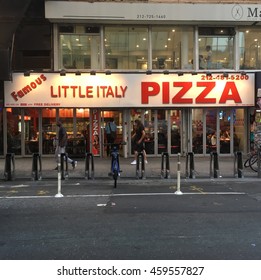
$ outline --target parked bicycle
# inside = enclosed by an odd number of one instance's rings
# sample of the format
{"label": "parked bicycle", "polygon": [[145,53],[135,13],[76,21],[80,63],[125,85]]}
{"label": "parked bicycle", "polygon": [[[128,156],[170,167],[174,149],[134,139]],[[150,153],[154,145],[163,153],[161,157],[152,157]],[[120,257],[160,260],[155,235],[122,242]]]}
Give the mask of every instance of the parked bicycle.
{"label": "parked bicycle", "polygon": [[117,181],[119,176],[122,171],[120,168],[119,155],[119,147],[122,145],[126,145],[126,142],[122,142],[118,143],[107,143],[103,145],[108,146],[110,146],[111,150],[110,154],[111,156],[111,170],[108,174],[110,177],[111,175],[114,181],[114,188],[118,187],[117,186]]}
{"label": "parked bicycle", "polygon": [[[245,168],[250,167],[254,172],[258,172],[258,151],[257,151],[256,150],[248,154],[248,157],[244,163],[244,166]],[[260,152],[259,159],[261,159],[261,151],[259,151]]]}

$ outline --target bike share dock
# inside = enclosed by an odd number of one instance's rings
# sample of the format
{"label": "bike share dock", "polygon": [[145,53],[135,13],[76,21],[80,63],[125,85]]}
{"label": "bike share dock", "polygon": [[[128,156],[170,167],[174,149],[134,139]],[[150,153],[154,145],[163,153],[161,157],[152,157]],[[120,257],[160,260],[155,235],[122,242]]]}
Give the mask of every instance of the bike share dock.
{"label": "bike share dock", "polygon": [[[234,156],[208,155],[201,157],[190,154],[180,157],[180,169],[181,179],[191,180],[206,179],[210,180],[232,178],[238,179],[249,178],[254,178],[258,179],[258,173],[253,171],[249,168],[242,168],[242,162],[239,161],[243,158],[241,153]],[[57,179],[57,170],[54,170],[56,163],[54,157],[45,157],[37,154],[24,158],[8,153],[7,158],[0,158],[0,179],[13,181],[21,179],[28,180],[34,180]],[[148,164],[145,164],[144,171],[141,169],[137,177],[137,166],[129,164],[133,161],[133,157],[127,158],[120,158],[121,171],[120,180],[124,179],[131,179],[135,180],[144,179],[144,180],[157,178],[166,181],[170,179],[176,180],[177,176],[177,155],[171,156],[165,154],[161,157],[148,157]],[[88,185],[88,181],[98,179],[112,179],[107,175],[110,170],[111,158],[101,158],[90,155],[84,158],[75,158],[77,161],[77,166],[74,170],[69,162],[67,167],[65,163],[64,177],[65,180],[76,179],[86,180],[86,185]]]}

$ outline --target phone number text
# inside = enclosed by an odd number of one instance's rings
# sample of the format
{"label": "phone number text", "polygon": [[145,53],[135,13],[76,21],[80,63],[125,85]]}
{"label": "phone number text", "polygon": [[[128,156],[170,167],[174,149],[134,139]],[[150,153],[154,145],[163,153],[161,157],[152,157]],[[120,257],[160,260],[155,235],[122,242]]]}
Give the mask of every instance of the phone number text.
{"label": "phone number text", "polygon": [[151,14],[137,14],[137,19],[166,19],[166,15],[162,14],[163,15],[159,14],[155,14],[157,15]]}

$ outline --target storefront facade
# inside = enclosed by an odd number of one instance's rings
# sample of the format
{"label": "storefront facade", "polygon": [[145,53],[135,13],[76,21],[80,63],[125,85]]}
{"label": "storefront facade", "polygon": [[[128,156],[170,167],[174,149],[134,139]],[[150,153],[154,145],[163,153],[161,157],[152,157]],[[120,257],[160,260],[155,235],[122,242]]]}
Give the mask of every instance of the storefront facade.
{"label": "storefront facade", "polygon": [[255,107],[256,91],[255,80],[261,64],[261,29],[257,23],[261,5],[205,4],[92,3],[80,2],[47,1],[45,6],[46,18],[53,23],[53,70],[29,71],[22,73],[13,73],[12,80],[5,82],[4,95],[4,108],[1,114],[4,134],[2,146],[3,153],[12,152],[23,157],[39,151],[42,155],[53,155],[54,151],[53,140],[57,132],[56,123],[57,118],[62,119],[70,137],[68,153],[81,156],[87,151],[99,156],[106,156],[104,128],[107,121],[113,117],[117,125],[117,138],[128,142],[121,155],[128,157],[132,155],[131,143],[130,139],[134,120],[139,117],[144,124],[147,132],[146,147],[146,154],[156,156],[168,151],[171,155],[193,151],[197,155],[206,155],[213,151],[226,155],[239,151],[247,153],[250,148],[251,116]]}

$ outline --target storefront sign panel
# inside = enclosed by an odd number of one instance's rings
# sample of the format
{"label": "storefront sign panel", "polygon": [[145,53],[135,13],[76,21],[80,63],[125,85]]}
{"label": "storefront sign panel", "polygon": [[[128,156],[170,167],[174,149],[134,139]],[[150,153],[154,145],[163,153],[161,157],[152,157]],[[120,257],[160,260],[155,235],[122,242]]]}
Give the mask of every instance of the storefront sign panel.
{"label": "storefront sign panel", "polygon": [[23,74],[17,73],[13,75],[13,81],[9,81],[5,82],[5,107],[48,107],[103,108],[152,107],[218,107],[253,106],[255,98],[255,87],[254,74],[243,75],[235,73],[226,77],[222,74],[213,74],[209,76],[202,74],[195,75],[185,74],[181,76],[174,74],[165,75],[157,73],[153,73],[149,75],[142,73],[123,74],[115,73],[108,75],[101,73],[94,75],[84,74],[80,76],[69,74],[62,76],[56,73],[35,73],[25,78]]}
{"label": "storefront sign panel", "polygon": [[92,21],[107,21],[111,22],[112,20],[123,21],[158,21],[177,21],[182,22],[186,21],[191,22],[191,20],[195,21],[204,22],[216,21],[219,22],[223,21],[232,22],[249,22],[247,21],[259,22],[261,18],[261,4],[237,4],[223,3],[222,5],[219,3],[165,3],[116,3],[96,2],[92,3],[84,2],[46,1],[45,4],[45,15],[49,20],[54,21],[87,20]]}
{"label": "storefront sign panel", "polygon": [[92,133],[92,153],[95,155],[99,155],[100,153],[100,140],[99,142],[100,136],[100,110],[96,109],[94,109],[91,111],[92,121],[92,127],[91,125]]}

